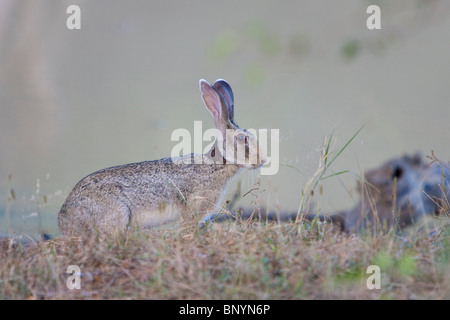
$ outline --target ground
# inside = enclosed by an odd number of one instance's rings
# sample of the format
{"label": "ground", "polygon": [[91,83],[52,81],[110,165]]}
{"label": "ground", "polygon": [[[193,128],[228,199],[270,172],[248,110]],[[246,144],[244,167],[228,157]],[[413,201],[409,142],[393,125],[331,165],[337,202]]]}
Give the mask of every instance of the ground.
{"label": "ground", "polygon": [[[101,238],[97,236],[88,239],[61,237],[46,241],[30,242],[25,245],[15,245],[10,241],[3,241],[0,253],[0,298],[5,299],[361,299],[450,299],[450,274],[449,217],[433,218],[430,228],[416,228],[413,232],[387,233],[376,235],[346,235],[337,233],[332,226],[314,223],[284,223],[278,224],[240,221],[211,224],[200,231],[194,223],[172,228],[131,233],[126,237]],[[368,289],[367,279],[372,275],[366,271],[369,265],[380,266],[380,289]],[[68,289],[68,282],[75,283],[67,272],[69,265],[77,265],[81,270],[80,289]]]}

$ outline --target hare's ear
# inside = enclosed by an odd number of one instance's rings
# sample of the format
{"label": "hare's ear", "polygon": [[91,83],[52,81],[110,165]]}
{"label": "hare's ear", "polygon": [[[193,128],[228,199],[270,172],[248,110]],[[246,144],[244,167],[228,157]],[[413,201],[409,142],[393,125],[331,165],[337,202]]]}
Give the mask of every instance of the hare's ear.
{"label": "hare's ear", "polygon": [[200,90],[202,94],[202,98],[206,107],[210,112],[213,115],[216,127],[222,131],[225,131],[228,126],[229,118],[228,109],[224,100],[220,93],[205,80],[201,79],[199,83]]}
{"label": "hare's ear", "polygon": [[221,94],[224,99],[226,105],[228,109],[229,119],[232,122],[234,122],[234,95],[230,85],[224,80],[222,79],[218,79],[214,84],[214,88]]}

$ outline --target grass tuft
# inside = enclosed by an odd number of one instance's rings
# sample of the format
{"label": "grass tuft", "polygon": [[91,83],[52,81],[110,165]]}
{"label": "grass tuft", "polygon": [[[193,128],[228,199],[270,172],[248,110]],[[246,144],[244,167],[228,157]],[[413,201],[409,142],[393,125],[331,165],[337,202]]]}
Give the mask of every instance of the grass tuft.
{"label": "grass tuft", "polygon": [[[168,230],[154,230],[130,234],[126,239],[94,237],[90,239],[62,238],[22,245],[3,240],[0,252],[0,298],[9,299],[316,299],[407,299],[411,298],[448,299],[450,283],[449,270],[449,228],[445,228],[435,235],[423,237],[416,241],[406,241],[390,234],[367,237],[347,236],[333,232],[329,225],[322,225],[322,229],[304,227],[299,234],[297,224],[269,224],[228,222],[223,224],[214,224],[202,232],[198,232],[194,224]],[[366,268],[373,263],[381,267],[381,290],[368,290]],[[68,290],[66,283],[69,276],[66,272],[69,265],[78,265],[81,270],[81,290]]]}

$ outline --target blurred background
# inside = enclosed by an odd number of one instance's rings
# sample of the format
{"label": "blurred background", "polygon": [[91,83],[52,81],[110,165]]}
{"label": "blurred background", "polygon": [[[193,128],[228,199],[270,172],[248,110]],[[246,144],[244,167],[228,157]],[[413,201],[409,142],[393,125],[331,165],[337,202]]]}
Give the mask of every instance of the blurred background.
{"label": "blurred background", "polygon": [[[333,165],[332,172],[350,171],[322,182],[322,193],[314,197],[317,207],[326,212],[351,207],[359,198],[354,191],[355,180],[363,171],[377,166],[390,158],[419,151],[426,155],[433,151],[441,160],[450,161],[449,125],[450,115],[450,4],[447,0],[347,1],[322,0],[248,1],[137,1],[96,0],[92,1],[0,0],[0,233],[33,234],[42,231],[57,234],[56,216],[65,198],[76,183],[89,173],[109,166],[170,156],[171,149],[177,143],[170,141],[171,132],[177,128],[193,129],[193,120],[203,120],[203,129],[214,126],[212,118],[203,106],[197,82],[202,78],[212,82],[222,77],[232,85],[235,96],[235,120],[244,128],[272,128],[280,130],[280,169],[277,175],[257,177],[244,172],[229,190],[230,195],[240,180],[243,194],[257,186],[258,190],[246,196],[247,205],[259,201],[272,208],[297,211],[305,183],[316,171],[324,138],[332,135],[337,151],[363,126],[362,130]],[[81,7],[81,30],[68,30],[66,8],[73,3]],[[371,3],[381,7],[381,30],[368,30],[366,9]]]}

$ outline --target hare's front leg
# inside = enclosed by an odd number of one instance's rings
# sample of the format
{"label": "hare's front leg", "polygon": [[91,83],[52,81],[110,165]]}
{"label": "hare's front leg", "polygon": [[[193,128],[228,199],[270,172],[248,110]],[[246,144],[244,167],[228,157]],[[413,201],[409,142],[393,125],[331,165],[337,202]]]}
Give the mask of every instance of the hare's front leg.
{"label": "hare's front leg", "polygon": [[199,229],[204,228],[206,224],[214,222],[221,222],[228,219],[234,219],[235,217],[228,211],[222,211],[218,212],[209,214],[204,217],[199,221],[198,226]]}

